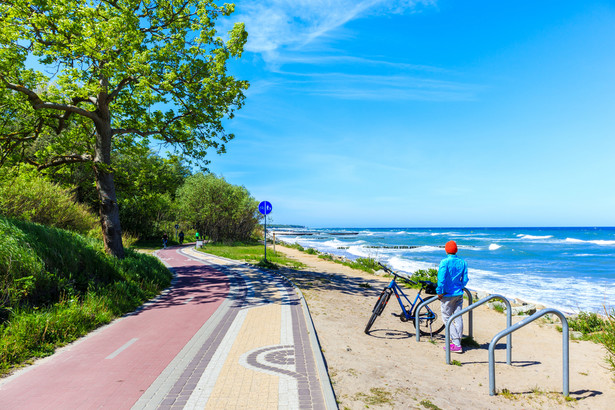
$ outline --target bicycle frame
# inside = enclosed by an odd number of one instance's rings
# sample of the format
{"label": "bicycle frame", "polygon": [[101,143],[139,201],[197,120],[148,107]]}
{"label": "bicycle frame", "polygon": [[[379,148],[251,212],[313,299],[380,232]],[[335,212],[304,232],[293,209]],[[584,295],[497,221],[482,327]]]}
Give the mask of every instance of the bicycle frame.
{"label": "bicycle frame", "polygon": [[[394,277],[389,284],[388,287],[392,289],[401,308],[403,314],[406,320],[414,320],[412,313],[417,305],[417,301],[423,302],[423,300],[420,296],[420,290],[417,294],[413,302],[408,298],[396,281],[398,275],[394,275]],[[432,311],[429,307],[426,307],[428,314],[424,319],[431,319],[435,317]],[[402,298],[406,300],[410,306],[408,311],[405,307]]]}

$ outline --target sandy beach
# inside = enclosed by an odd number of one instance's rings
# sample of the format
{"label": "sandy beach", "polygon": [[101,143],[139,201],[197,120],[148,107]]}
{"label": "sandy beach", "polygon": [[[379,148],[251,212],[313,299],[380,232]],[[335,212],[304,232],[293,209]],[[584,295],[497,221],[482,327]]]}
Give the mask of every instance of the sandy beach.
{"label": "sandy beach", "polygon": [[[512,366],[506,364],[505,338],[499,342],[495,352],[496,396],[489,396],[488,347],[493,336],[506,327],[506,316],[488,308],[484,305],[474,310],[474,339],[481,347],[466,349],[463,354],[452,354],[457,365],[446,365],[444,349],[444,331],[433,338],[423,337],[417,343],[413,324],[402,322],[390,313],[398,313],[399,307],[390,304],[376,321],[369,335],[363,332],[377,296],[389,280],[279,245],[275,248],[308,266],[299,271],[284,268],[283,273],[299,287],[307,300],[327,364],[340,409],[387,408],[427,408],[456,409],[467,408],[490,409],[576,408],[609,409],[615,401],[615,376],[604,360],[607,351],[600,345],[589,341],[570,340],[569,401],[562,396],[562,335],[553,324],[538,320],[513,333]],[[513,323],[523,320],[523,316],[513,316]],[[408,295],[415,295],[415,291],[409,290]],[[467,335],[467,316],[464,323]]]}

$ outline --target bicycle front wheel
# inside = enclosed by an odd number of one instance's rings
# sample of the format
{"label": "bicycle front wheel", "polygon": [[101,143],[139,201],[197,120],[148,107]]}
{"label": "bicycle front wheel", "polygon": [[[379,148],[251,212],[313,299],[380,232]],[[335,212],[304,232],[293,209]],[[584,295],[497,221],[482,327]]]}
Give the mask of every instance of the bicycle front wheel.
{"label": "bicycle front wheel", "polygon": [[390,298],[392,291],[388,287],[383,290],[374,307],[372,311],[372,314],[365,328],[364,333],[368,334],[372,326],[376,319],[383,311]]}
{"label": "bicycle front wheel", "polygon": [[[422,308],[419,314],[419,327],[417,330],[424,336],[438,334],[446,327],[441,317],[441,300],[437,300]],[[412,316],[412,323],[416,326],[415,318],[416,310]]]}

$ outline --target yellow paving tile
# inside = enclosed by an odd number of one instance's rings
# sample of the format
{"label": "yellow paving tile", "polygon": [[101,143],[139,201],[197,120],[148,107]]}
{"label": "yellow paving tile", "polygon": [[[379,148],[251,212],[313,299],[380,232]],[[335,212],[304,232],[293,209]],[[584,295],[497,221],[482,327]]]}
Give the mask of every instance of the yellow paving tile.
{"label": "yellow paving tile", "polygon": [[[261,408],[266,409],[270,408],[273,401],[277,404],[279,377],[245,368],[239,362],[241,355],[256,348],[280,344],[281,306],[273,303],[252,308],[248,311],[245,320],[233,345],[217,380],[207,405],[205,409],[216,409],[233,407],[242,408],[245,404],[250,408]],[[241,395],[237,393],[241,390]],[[247,402],[243,401],[248,398]]]}

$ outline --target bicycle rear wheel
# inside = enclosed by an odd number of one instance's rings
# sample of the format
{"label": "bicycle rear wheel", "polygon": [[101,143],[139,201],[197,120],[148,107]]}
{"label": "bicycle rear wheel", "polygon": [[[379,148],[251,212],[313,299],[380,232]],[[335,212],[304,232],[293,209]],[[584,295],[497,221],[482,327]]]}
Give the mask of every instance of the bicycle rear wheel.
{"label": "bicycle rear wheel", "polygon": [[[422,336],[438,334],[446,327],[441,317],[441,300],[437,300],[424,307],[423,307],[419,313],[419,326],[418,330]],[[412,323],[416,326],[415,320],[416,310],[412,315]]]}
{"label": "bicycle rear wheel", "polygon": [[368,334],[372,326],[376,319],[383,311],[390,298],[392,291],[389,287],[384,288],[373,309],[372,314],[365,328],[364,333]]}

